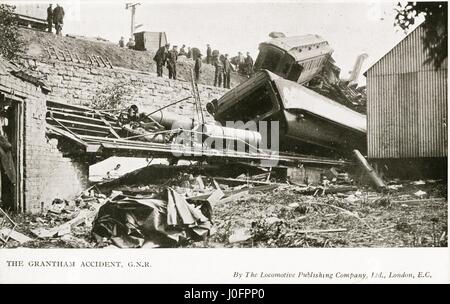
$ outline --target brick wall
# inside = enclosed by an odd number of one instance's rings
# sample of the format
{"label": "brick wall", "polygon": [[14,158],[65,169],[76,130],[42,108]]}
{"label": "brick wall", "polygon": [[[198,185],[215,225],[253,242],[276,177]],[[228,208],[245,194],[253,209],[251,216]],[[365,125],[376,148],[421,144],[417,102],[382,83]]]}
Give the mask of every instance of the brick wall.
{"label": "brick wall", "polygon": [[28,98],[25,104],[25,135],[24,140],[25,144],[24,151],[24,188],[27,210],[33,212],[39,212],[42,206],[45,208],[49,206],[55,198],[68,199],[72,199],[88,186],[88,164],[82,160],[78,160],[64,156],[62,152],[58,150],[58,140],[47,138],[45,132],[46,125],[45,118],[46,113],[45,98]]}
{"label": "brick wall", "polygon": [[0,84],[4,90],[13,90],[16,94],[25,96],[23,100],[24,108],[23,145],[23,194],[25,211],[35,213],[40,212],[42,207],[47,208],[55,198],[70,199],[78,195],[81,191],[87,187],[88,164],[81,160],[77,160],[66,157],[58,150],[58,143],[56,139],[47,139],[45,128],[46,102],[47,96],[41,92],[41,88],[29,83],[25,82],[15,77],[9,76],[0,76]]}
{"label": "brick wall", "polygon": [[[141,109],[145,111],[153,110],[183,98],[192,94],[191,83],[186,81],[156,77],[157,74],[121,68],[112,69],[59,61],[43,62],[28,60],[27,64],[35,75],[43,79],[53,89],[48,95],[61,99],[61,101],[79,105],[90,106],[102,95],[106,96],[112,92],[114,88],[121,88],[124,93],[122,97],[124,105],[136,104]],[[227,91],[226,89],[199,84],[198,88],[203,106],[208,102],[223,95]],[[193,117],[195,113],[193,99],[188,100],[167,109],[176,113]],[[207,114],[207,119],[213,119]]]}

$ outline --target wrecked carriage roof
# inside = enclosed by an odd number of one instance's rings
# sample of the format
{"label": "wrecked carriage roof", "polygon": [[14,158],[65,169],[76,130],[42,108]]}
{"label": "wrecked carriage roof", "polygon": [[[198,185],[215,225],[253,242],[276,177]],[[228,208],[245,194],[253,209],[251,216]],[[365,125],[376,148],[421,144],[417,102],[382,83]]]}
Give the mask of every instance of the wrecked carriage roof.
{"label": "wrecked carriage roof", "polygon": [[264,42],[262,43],[271,44],[285,50],[289,50],[296,47],[305,45],[309,45],[324,42],[328,42],[321,37],[322,36],[316,35],[309,34],[305,35],[301,35],[297,36],[285,37],[274,38]]}
{"label": "wrecked carriage roof", "polygon": [[[318,35],[309,34],[307,35],[273,38],[260,44],[260,48],[265,45],[269,45],[274,46],[291,54],[297,62],[305,59],[326,54],[330,54],[334,51],[329,45],[327,41]],[[317,44],[321,44],[314,47],[309,47]]]}

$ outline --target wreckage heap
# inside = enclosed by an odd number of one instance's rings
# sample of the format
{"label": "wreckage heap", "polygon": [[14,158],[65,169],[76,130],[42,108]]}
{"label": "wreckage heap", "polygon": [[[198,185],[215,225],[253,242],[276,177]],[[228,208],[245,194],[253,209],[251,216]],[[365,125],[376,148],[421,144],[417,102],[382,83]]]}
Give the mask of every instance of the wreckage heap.
{"label": "wreckage heap", "polygon": [[174,166],[152,165],[127,174],[115,180],[99,183],[85,190],[75,199],[68,201],[55,199],[49,209],[40,214],[10,217],[0,209],[0,246],[21,247],[118,248],[195,247],[215,248],[220,247],[356,247],[427,246],[434,247],[447,246],[447,186],[445,182],[434,180],[420,180],[414,181],[388,180],[388,194],[377,193],[368,187],[356,186],[354,181],[347,177],[342,180],[340,173],[328,183],[318,186],[290,184],[268,170],[254,167],[206,166]]}
{"label": "wreckage heap", "polygon": [[[222,149],[205,149],[201,140],[204,133],[198,134],[197,129],[188,129],[189,125],[194,128],[191,120],[179,115],[157,111],[150,118],[153,124],[164,128],[159,131],[147,131],[140,128],[133,128],[128,124],[124,125],[120,123],[119,116],[107,112],[79,106],[70,105],[54,101],[47,101],[47,132],[48,136],[62,139],[60,146],[66,153],[104,158],[112,156],[159,157],[174,158],[174,154],[183,159],[207,159],[222,161],[226,160],[241,161],[268,161],[295,166],[299,164],[322,164],[338,166],[348,165],[349,161],[313,156],[303,155],[258,149],[248,149],[244,151],[237,151],[226,147]],[[180,131],[195,135],[200,135],[200,141],[193,145],[180,144],[172,140]],[[173,121],[178,121],[180,127],[174,130],[169,128]],[[230,140],[239,140],[234,137]],[[227,137],[222,139],[231,139]]]}
{"label": "wreckage heap", "polygon": [[218,99],[208,104],[207,108],[217,121],[224,123],[229,120],[256,121],[279,121],[281,129],[279,133],[281,148],[287,151],[309,151],[318,156],[317,146],[327,148],[328,155],[331,151],[336,154],[344,155],[354,149],[366,151],[366,116],[350,109],[303,86],[292,81],[284,79],[266,70],[262,70],[247,81],[234,88]]}

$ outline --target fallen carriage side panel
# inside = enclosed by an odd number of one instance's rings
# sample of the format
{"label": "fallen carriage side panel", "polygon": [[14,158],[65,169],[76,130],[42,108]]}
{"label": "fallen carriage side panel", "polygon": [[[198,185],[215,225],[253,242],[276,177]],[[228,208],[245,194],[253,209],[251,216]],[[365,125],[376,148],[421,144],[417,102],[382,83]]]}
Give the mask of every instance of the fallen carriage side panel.
{"label": "fallen carriage side panel", "polygon": [[215,108],[214,118],[222,123],[231,120],[253,121],[270,120],[280,120],[280,140],[282,144],[282,148],[294,151],[306,143],[341,151],[350,151],[355,148],[366,151],[366,120],[365,116],[294,82],[283,79],[272,73],[264,70],[256,74],[247,81],[228,92],[218,100]]}

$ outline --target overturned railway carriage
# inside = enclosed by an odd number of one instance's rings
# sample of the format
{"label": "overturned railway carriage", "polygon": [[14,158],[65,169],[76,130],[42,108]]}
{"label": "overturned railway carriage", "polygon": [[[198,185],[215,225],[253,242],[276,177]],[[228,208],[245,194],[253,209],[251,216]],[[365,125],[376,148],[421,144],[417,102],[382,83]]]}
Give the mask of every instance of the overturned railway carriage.
{"label": "overturned railway carriage", "polygon": [[268,41],[264,42],[259,45],[259,53],[255,63],[255,70],[258,71],[264,69],[268,70],[283,78],[302,84],[306,83],[319,73],[333,52],[333,50],[323,38],[317,35],[302,35],[304,36],[283,37],[275,38]]}
{"label": "overturned railway carriage", "polygon": [[[345,156],[355,148],[366,152],[366,116],[350,109],[309,89],[291,81],[283,79],[268,71],[264,70],[257,73],[251,78],[228,92],[218,100],[211,103],[207,107],[216,120],[224,124],[228,121],[279,121],[279,136],[280,148],[285,151],[304,153],[315,153],[328,154],[337,152]],[[270,138],[264,145],[271,146]]]}

